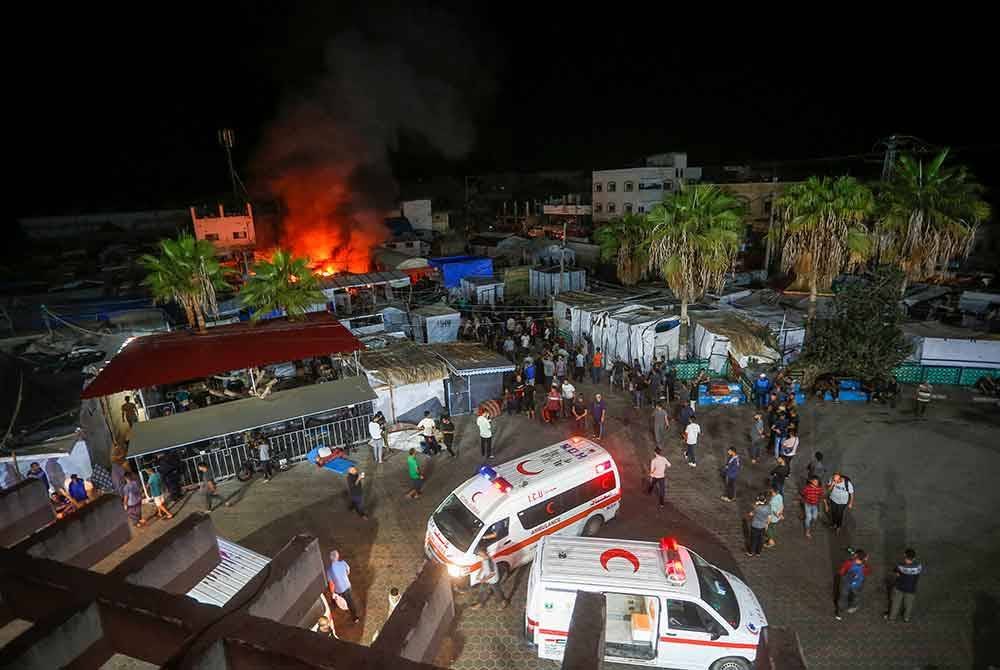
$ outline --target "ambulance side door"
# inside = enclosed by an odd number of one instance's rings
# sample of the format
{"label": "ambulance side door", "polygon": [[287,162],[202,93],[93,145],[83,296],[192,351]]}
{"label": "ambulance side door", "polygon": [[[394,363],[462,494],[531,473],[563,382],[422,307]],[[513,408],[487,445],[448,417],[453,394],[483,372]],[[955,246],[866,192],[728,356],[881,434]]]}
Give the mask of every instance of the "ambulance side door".
{"label": "ambulance side door", "polygon": [[[664,614],[660,626],[661,635],[660,658],[669,662],[670,667],[701,669],[708,667],[717,659],[727,655],[726,650],[716,642],[722,636],[726,635],[726,631],[716,620],[699,602],[675,597],[665,597],[664,602]],[[727,638],[722,637],[722,643]]]}

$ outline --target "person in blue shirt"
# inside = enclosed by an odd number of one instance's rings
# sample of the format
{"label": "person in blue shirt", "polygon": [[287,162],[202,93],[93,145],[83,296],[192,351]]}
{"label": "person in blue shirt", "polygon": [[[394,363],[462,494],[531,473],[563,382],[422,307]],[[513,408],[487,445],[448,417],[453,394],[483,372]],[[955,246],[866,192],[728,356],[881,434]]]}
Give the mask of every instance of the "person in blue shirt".
{"label": "person in blue shirt", "polygon": [[754,385],[758,407],[763,408],[767,406],[769,395],[768,391],[770,390],[771,385],[766,373],[761,373],[756,381]]}
{"label": "person in blue shirt", "polygon": [[84,504],[88,501],[89,497],[87,493],[85,484],[83,480],[79,478],[77,474],[70,474],[70,481],[67,490],[70,498],[75,502],[79,504]]}
{"label": "person in blue shirt", "polygon": [[351,593],[351,583],[349,578],[350,570],[349,564],[345,561],[340,559],[339,551],[334,550],[329,553],[331,564],[327,571],[327,575],[331,588],[334,594],[343,598],[347,605],[347,608],[353,617],[353,622],[357,623],[361,620],[357,613],[357,609]]}
{"label": "person in blue shirt", "polygon": [[725,491],[722,497],[723,501],[732,502],[735,500],[735,488],[736,480],[741,469],[741,462],[734,447],[730,447],[727,451],[727,460],[722,472],[725,482]]}
{"label": "person in blue shirt", "polygon": [[47,492],[51,489],[47,475],[37,462],[32,462],[29,467],[29,471],[27,473],[27,477],[38,479],[45,485]]}

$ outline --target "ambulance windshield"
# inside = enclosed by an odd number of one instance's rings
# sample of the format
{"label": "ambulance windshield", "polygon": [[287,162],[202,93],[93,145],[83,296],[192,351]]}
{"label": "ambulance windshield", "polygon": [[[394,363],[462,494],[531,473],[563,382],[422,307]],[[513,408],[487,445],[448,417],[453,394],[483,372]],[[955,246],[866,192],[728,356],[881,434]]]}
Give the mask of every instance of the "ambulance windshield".
{"label": "ambulance windshield", "polygon": [[465,506],[453,492],[432,517],[437,527],[451,544],[460,551],[467,552],[476,537],[484,525],[482,521]]}
{"label": "ambulance windshield", "polygon": [[696,554],[689,550],[689,554],[693,562],[701,590],[701,599],[719,613],[734,629],[739,627],[740,617],[739,605],[730,583],[723,573]]}

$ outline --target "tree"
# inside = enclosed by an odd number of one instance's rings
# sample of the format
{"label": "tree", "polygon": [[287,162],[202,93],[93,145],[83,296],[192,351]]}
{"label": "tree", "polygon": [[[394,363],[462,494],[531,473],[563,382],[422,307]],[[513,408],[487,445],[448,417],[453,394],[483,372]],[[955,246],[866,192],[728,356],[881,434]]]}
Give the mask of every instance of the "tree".
{"label": "tree", "polygon": [[880,208],[877,226],[878,245],[881,261],[897,265],[905,273],[900,291],[905,291],[907,282],[921,280],[933,274],[937,267],[967,256],[971,249],[976,227],[990,217],[990,208],[980,197],[984,188],[975,182],[964,166],[945,167],[944,163],[950,151],[944,149],[929,163],[908,155],[900,155],[890,179],[879,192]]}
{"label": "tree", "polygon": [[688,324],[687,304],[700,299],[708,289],[722,290],[726,272],[731,269],[736,254],[745,235],[744,206],[737,198],[714,185],[688,185],[669,195],[648,213],[648,266],[659,272],[676,296],[681,299],[681,321]]}
{"label": "tree", "polygon": [[175,301],[183,308],[188,324],[201,332],[205,332],[205,311],[217,312],[216,291],[228,287],[221,266],[214,256],[215,250],[210,242],[196,239],[188,234],[181,234],[176,240],[166,239],[159,242],[159,256],[143,255],[139,260],[148,273],[142,283],[150,288],[155,301],[159,303]]}
{"label": "tree", "polygon": [[781,261],[782,271],[794,270],[796,275],[805,279],[809,290],[809,321],[815,320],[817,293],[820,288],[828,289],[836,276],[842,271],[860,267],[870,254],[873,242],[865,225],[874,208],[874,198],[870,189],[852,177],[844,176],[835,178],[811,177],[807,181],[791,185],[777,201],[779,211],[778,224],[770,233],[784,238]]}
{"label": "tree", "polygon": [[319,287],[319,280],[310,269],[308,259],[301,257],[294,257],[287,251],[278,248],[269,260],[258,262],[253,266],[251,275],[240,292],[242,302],[253,309],[252,319],[256,321],[263,316],[275,310],[284,310],[289,318],[295,318],[305,314],[310,306],[328,301]]}
{"label": "tree", "polygon": [[648,251],[646,243],[647,231],[647,223],[644,217],[634,214],[627,214],[612,220],[596,229],[594,239],[600,247],[601,261],[615,263],[617,279],[629,287],[636,284],[646,275],[648,263]]}
{"label": "tree", "polygon": [[808,378],[824,373],[835,373],[867,380],[888,379],[893,369],[905,360],[912,350],[912,344],[905,338],[901,326],[904,316],[899,304],[899,288],[903,281],[903,273],[896,267],[882,266],[871,276],[844,283],[834,294],[832,313],[827,317],[816,320],[797,365],[805,366]]}

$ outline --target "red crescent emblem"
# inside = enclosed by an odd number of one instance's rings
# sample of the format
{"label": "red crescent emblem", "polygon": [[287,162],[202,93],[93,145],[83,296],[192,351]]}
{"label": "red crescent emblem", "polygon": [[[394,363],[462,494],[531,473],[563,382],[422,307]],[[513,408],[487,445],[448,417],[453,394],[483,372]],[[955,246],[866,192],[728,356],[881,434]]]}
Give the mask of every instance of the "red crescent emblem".
{"label": "red crescent emblem", "polygon": [[551,508],[554,504],[554,502],[549,502],[546,506],[545,508],[547,513],[551,514],[555,514],[555,511]]}
{"label": "red crescent emblem", "polygon": [[470,499],[470,502],[475,503],[475,501],[476,497],[482,494],[482,491],[478,491],[474,493],[473,493]]}
{"label": "red crescent emblem", "polygon": [[633,567],[633,573],[637,572],[640,564],[638,559],[632,552],[619,548],[614,548],[604,551],[600,558],[601,566],[608,571],[607,564],[612,558],[623,558],[629,561]]}
{"label": "red crescent emblem", "polygon": [[539,474],[542,470],[534,471],[528,470],[524,468],[524,464],[530,461],[530,458],[517,464],[516,469],[521,474],[528,476]]}

